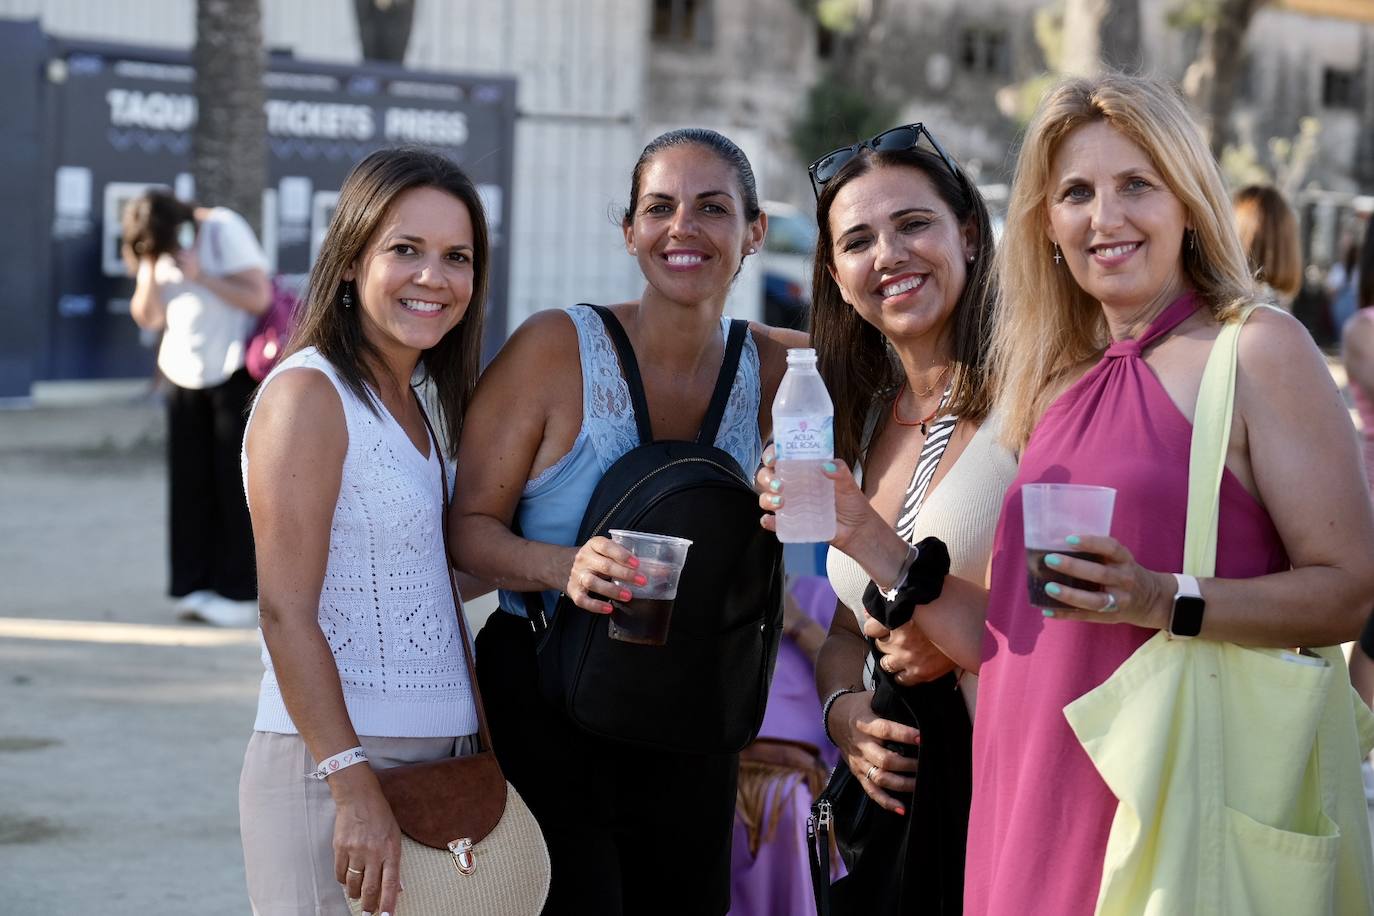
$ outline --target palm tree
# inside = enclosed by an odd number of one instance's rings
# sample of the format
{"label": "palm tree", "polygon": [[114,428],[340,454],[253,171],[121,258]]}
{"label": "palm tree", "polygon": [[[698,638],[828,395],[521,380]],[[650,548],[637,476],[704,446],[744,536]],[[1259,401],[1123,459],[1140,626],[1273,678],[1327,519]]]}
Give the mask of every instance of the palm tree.
{"label": "palm tree", "polygon": [[196,0],[196,38],[192,54],[198,115],[193,134],[192,170],[197,198],[211,205],[223,205],[241,214],[255,229],[260,231],[262,194],[267,182],[264,58],[259,0]]}

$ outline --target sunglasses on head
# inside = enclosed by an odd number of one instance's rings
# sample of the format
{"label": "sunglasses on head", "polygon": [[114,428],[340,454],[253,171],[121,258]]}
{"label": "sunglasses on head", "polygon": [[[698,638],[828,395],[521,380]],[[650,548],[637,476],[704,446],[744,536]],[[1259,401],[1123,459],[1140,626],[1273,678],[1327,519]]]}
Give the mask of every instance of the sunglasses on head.
{"label": "sunglasses on head", "polygon": [[808,172],[815,195],[818,199],[823,186],[836,176],[844,165],[865,148],[878,152],[911,150],[917,147],[923,136],[944,164],[957,179],[966,183],[965,177],[953,160],[929,131],[920,121],[886,130],[867,140],[833,150],[810,164]]}

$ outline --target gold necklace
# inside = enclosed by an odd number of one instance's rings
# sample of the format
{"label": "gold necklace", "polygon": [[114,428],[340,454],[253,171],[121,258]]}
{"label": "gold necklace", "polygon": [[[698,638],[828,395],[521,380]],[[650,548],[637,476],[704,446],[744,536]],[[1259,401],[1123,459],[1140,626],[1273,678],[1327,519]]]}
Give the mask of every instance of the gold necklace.
{"label": "gold necklace", "polygon": [[[942,370],[931,385],[924,391],[919,391],[913,387],[911,389],[912,393],[919,399],[924,399],[931,396],[941,384],[944,379],[949,373],[951,368],[951,364],[947,364]],[[903,384],[907,385],[905,378]]]}

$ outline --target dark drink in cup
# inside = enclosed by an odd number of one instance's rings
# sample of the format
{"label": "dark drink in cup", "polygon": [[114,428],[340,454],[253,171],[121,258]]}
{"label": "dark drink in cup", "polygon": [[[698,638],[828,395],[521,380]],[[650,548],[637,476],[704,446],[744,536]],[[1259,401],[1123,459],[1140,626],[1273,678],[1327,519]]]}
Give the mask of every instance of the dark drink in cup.
{"label": "dark drink in cup", "polygon": [[1092,592],[1102,591],[1100,584],[1066,575],[1043,563],[1045,556],[1051,553],[1100,563],[1103,558],[1090,552],[1053,549],[1027,548],[1027,583],[1031,606],[1043,608],[1069,608],[1070,606],[1046,593],[1045,585],[1052,582],[1064,586]]}
{"label": "dark drink in cup", "polygon": [[1044,587],[1051,582],[1087,591],[1101,591],[1101,585],[1069,576],[1046,565],[1043,558],[1050,553],[1098,562],[1102,560],[1100,556],[1081,550],[1064,549],[1071,545],[1068,539],[1074,536],[1109,535],[1115,494],[1111,488],[1063,483],[1024,484],[1021,490],[1024,536],[1027,555],[1027,581],[1029,600],[1032,607],[1049,608],[1066,608],[1071,606],[1047,594]]}
{"label": "dark drink in cup", "polygon": [[648,645],[664,645],[667,639],[674,599],[633,598],[628,602],[612,601],[612,611],[610,617],[610,634],[612,638],[626,642]]}
{"label": "dark drink in cup", "polygon": [[614,541],[630,550],[638,562],[637,573],[646,579],[643,585],[616,581],[632,595],[628,601],[611,600],[612,609],[608,623],[608,635],[615,640],[642,645],[662,646],[666,644],[672,610],[679,580],[691,541],[686,539],[640,532],[612,529],[610,533]]}

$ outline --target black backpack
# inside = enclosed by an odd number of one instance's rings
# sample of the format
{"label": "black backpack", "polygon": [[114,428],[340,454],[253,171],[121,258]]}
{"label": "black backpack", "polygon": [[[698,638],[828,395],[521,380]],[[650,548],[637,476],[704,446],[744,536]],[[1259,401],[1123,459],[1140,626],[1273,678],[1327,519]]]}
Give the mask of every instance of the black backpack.
{"label": "black backpack", "polygon": [[561,595],[550,625],[537,592],[523,596],[538,642],[539,687],[541,695],[585,731],[601,737],[680,753],[735,753],[754,739],[761,725],[782,630],[783,551],[775,536],[760,526],[757,496],[746,473],[731,455],[713,445],[733,383],[748,323],[732,321],[720,374],[696,441],[654,441],[638,364],[623,326],[608,309],[593,305],[614,342],[631,396],[640,444],[615,461],[595,488],[580,526],[577,544],[615,528],[685,537],[693,541],[678,586],[666,646],[647,646],[610,639],[607,616],[586,612]]}

